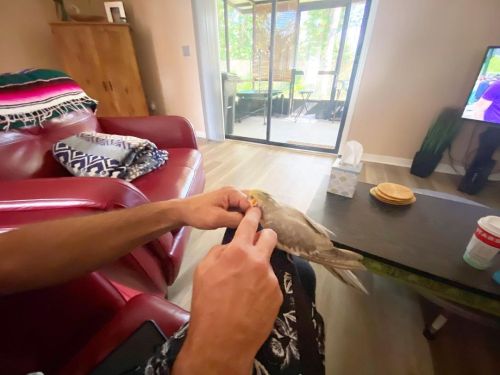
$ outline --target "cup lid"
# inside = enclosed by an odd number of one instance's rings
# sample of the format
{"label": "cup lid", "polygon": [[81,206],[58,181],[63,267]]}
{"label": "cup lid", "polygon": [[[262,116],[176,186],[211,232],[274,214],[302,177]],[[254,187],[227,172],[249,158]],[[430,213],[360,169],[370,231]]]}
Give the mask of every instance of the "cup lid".
{"label": "cup lid", "polygon": [[478,224],[486,231],[496,236],[500,237],[500,217],[498,216],[487,216],[480,219],[479,218]]}

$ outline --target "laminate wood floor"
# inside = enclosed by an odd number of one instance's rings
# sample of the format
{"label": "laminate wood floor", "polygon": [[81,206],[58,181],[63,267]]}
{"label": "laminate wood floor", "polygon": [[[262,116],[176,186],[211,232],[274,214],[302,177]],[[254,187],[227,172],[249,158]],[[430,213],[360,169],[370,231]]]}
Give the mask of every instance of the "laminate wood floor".
{"label": "laminate wood floor", "polygon": [[[495,345],[484,345],[476,340],[491,339],[500,344],[500,334],[488,332],[479,327],[483,335],[458,336],[454,342],[446,332],[453,332],[445,326],[436,344],[428,342],[421,334],[424,323],[420,300],[414,292],[402,285],[375,275],[365,274],[363,281],[372,292],[369,296],[358,294],[335,279],[320,267],[315,267],[317,279],[317,305],[326,322],[326,364],[327,374],[385,374],[464,374],[475,373],[488,374],[496,368]],[[281,201],[306,211],[322,180],[329,175],[333,156],[323,154],[291,150],[283,148],[235,141],[215,142],[200,140],[200,148],[203,154],[207,178],[206,192],[229,184],[241,188],[259,188],[270,192]],[[459,176],[436,173],[426,179],[415,177],[406,168],[366,162],[359,180],[375,184],[385,181],[401,183],[411,187],[427,189],[459,195],[493,207],[500,208],[500,182],[492,182],[477,196],[468,196],[457,191]],[[207,231],[194,230],[190,239],[178,279],[169,291],[169,300],[189,310],[192,288],[192,275],[197,264],[212,246],[221,242],[223,230]],[[472,346],[476,344],[482,348],[479,359],[489,364],[481,367],[482,372],[475,372],[471,358],[462,361],[453,354],[464,352],[463,345]],[[462,321],[473,332],[477,332],[473,323]],[[446,347],[438,343],[446,342]]]}

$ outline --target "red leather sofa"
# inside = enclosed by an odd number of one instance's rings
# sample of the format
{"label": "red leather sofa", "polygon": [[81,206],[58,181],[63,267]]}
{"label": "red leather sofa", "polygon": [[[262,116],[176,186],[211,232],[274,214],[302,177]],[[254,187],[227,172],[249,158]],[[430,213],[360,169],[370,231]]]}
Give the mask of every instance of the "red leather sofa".
{"label": "red leather sofa", "polygon": [[[185,197],[201,192],[204,186],[204,174],[201,155],[198,150],[192,127],[186,119],[174,116],[127,118],[98,118],[88,114],[79,114],[70,121],[46,123],[44,127],[0,133],[0,232],[10,230],[26,223],[135,206],[146,202]],[[154,320],[166,335],[170,335],[188,319],[188,313],[163,299],[168,286],[175,280],[189,234],[189,228],[181,228],[137,249],[117,262],[71,282],[49,288],[6,296],[0,296],[0,374],[24,374],[30,371],[41,370],[46,374],[86,374],[146,320]],[[54,142],[87,129],[114,134],[131,135],[151,140],[160,148],[169,150],[169,160],[163,167],[130,183],[114,179],[73,177],[52,158],[51,149]]]}
{"label": "red leather sofa", "polygon": [[[130,207],[149,202],[187,197],[203,191],[205,177],[201,157],[191,125],[185,118],[174,116],[163,116],[120,118],[97,118],[90,113],[82,112],[65,121],[50,121],[42,127],[29,128],[18,131],[0,132],[0,231],[5,231],[30,222]],[[92,130],[111,134],[130,135],[151,140],[161,149],[169,150],[169,159],[164,166],[129,183],[118,179],[77,177],[71,176],[52,156],[51,149],[54,142],[79,132]],[[135,250],[115,263],[107,266],[100,270],[127,298],[142,292],[165,296],[168,285],[172,284],[177,275],[191,228],[185,227],[174,232],[165,234],[156,240]]]}
{"label": "red leather sofa", "polygon": [[63,375],[86,375],[95,367],[146,320],[154,320],[166,336],[172,335],[189,317],[187,312],[164,299],[148,294],[140,294],[128,300],[104,277],[99,273],[95,272],[62,285],[44,289],[0,297],[0,374],[23,375],[29,372],[42,371],[46,375],[56,374]]}

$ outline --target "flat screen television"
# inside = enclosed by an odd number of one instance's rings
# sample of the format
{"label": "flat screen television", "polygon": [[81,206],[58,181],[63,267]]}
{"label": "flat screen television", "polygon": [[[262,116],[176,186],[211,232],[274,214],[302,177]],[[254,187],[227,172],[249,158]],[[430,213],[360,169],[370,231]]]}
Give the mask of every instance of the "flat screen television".
{"label": "flat screen television", "polygon": [[469,96],[464,110],[462,116],[463,119],[467,119],[474,120],[496,125],[500,127],[500,46],[492,46],[487,49],[480,71]]}

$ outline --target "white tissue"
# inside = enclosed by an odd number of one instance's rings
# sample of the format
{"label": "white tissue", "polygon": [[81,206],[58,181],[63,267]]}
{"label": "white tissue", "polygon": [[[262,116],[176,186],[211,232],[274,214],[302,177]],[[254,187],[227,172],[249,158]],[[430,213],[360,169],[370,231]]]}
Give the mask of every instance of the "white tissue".
{"label": "white tissue", "polygon": [[348,141],[344,146],[344,151],[341,160],[341,165],[357,166],[360,162],[362,157],[363,151],[363,146],[359,142],[355,141]]}

